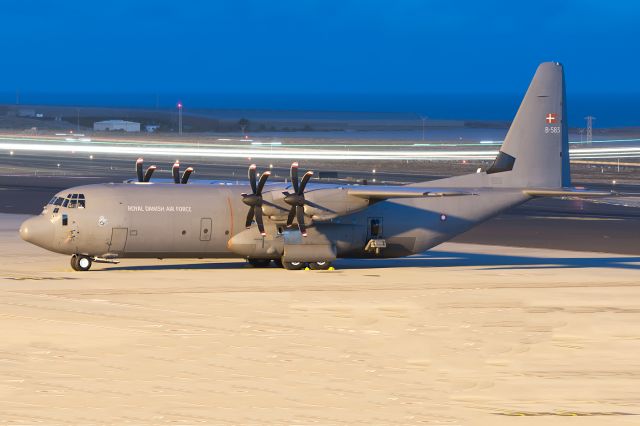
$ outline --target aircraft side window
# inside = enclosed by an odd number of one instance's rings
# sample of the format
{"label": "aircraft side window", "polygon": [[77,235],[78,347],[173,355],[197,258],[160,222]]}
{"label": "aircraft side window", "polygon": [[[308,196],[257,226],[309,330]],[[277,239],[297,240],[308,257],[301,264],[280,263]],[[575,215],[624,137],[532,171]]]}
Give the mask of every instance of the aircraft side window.
{"label": "aircraft side window", "polygon": [[69,199],[64,199],[62,206],[63,207],[67,207],[68,203],[69,203]]}
{"label": "aircraft side window", "polygon": [[85,208],[86,206],[86,202],[84,194],[79,194],[78,199],[78,208]]}
{"label": "aircraft side window", "polygon": [[47,204],[49,205],[53,205],[57,198],[58,197],[53,197]]}
{"label": "aircraft side window", "polygon": [[71,199],[68,204],[68,208],[76,208],[78,199]]}
{"label": "aircraft side window", "polygon": [[62,226],[67,226],[68,224],[68,215],[64,214],[62,216]]}
{"label": "aircraft side window", "polygon": [[54,208],[53,212],[54,214],[59,212],[59,208],[57,207],[55,208]]}
{"label": "aircraft side window", "polygon": [[54,203],[54,205],[59,206],[61,206],[63,204],[64,200],[65,199],[61,197],[57,197]]}

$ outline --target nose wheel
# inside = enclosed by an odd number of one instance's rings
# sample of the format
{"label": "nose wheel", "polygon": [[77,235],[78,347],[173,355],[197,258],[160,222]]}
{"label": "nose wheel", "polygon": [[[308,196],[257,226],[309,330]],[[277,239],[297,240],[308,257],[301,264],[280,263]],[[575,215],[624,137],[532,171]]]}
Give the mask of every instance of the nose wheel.
{"label": "nose wheel", "polygon": [[92,260],[89,256],[81,255],[74,254],[71,258],[70,264],[72,268],[76,271],[87,271],[91,268],[92,264]]}

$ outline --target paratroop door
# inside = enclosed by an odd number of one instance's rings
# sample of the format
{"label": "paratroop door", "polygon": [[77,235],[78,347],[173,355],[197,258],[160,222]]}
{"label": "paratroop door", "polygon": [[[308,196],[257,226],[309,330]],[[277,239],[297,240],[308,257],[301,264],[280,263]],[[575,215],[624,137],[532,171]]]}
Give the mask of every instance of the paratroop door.
{"label": "paratroop door", "polygon": [[127,239],[128,232],[128,228],[113,228],[109,250],[110,253],[124,253]]}

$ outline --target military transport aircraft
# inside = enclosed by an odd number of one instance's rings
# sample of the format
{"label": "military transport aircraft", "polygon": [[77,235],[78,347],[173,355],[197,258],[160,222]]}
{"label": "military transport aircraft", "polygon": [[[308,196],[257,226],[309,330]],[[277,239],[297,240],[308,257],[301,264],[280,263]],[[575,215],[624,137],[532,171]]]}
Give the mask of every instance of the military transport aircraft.
{"label": "military transport aircraft", "polygon": [[310,182],[313,172],[306,172],[300,179],[297,162],[291,165],[291,183],[266,183],[271,172],[265,171],[257,178],[255,165],[249,166],[249,184],[222,185],[188,184],[191,168],[180,177],[178,164],[173,165],[173,183],[151,182],[154,165],[144,173],[141,159],[136,163],[138,181],[129,183],[88,185],[71,188],[56,195],[39,216],[25,220],[19,234],[26,241],[55,252],[72,255],[71,266],[78,271],[89,270],[93,262],[115,263],[122,258],[246,258],[254,267],[266,267],[272,260],[288,269],[327,269],[336,258],[359,257],[399,257],[423,252],[510,208],[536,197],[555,196],[603,196],[611,194],[570,188],[570,182],[564,76],[562,64],[549,62],[539,66],[496,159],[490,167],[477,173],[403,186],[321,184]]}

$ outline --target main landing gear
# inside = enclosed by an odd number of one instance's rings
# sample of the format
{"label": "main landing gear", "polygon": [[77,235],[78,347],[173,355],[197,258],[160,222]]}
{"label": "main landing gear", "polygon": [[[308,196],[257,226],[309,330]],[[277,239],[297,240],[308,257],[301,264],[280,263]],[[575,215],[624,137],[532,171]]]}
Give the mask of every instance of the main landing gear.
{"label": "main landing gear", "polygon": [[[274,259],[273,261],[276,267],[282,267],[288,270],[300,270],[308,268],[312,270],[328,270],[331,266],[331,262],[327,261],[307,262],[298,261],[286,262],[279,259]],[[265,268],[269,267],[272,260],[270,259],[249,258],[247,261],[252,267],[257,268]]]}
{"label": "main landing gear", "polygon": [[331,262],[327,261],[309,262],[310,263],[305,262],[301,262],[282,262],[285,269],[290,270],[299,270],[308,268],[312,270],[328,270],[331,266]]}
{"label": "main landing gear", "polygon": [[91,257],[83,255],[75,254],[72,255],[70,263],[72,268],[76,271],[88,271],[91,267],[93,262]]}

